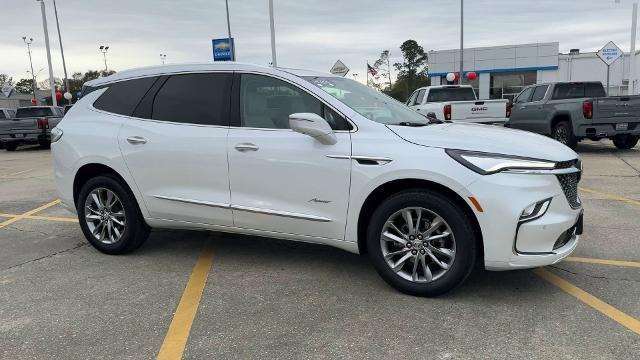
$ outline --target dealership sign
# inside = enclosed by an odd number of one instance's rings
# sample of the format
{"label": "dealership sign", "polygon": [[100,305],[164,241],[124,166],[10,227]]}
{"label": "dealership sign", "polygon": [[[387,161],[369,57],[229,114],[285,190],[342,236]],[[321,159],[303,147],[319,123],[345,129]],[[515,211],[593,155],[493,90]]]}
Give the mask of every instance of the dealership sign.
{"label": "dealership sign", "polygon": [[344,77],[349,71],[350,69],[340,60],[338,60],[333,66],[330,70],[330,73]]}
{"label": "dealership sign", "polygon": [[623,55],[622,50],[614,43],[611,41],[605,45],[597,54],[600,59],[608,66],[609,66],[619,58]]}
{"label": "dealership sign", "polygon": [[213,53],[214,61],[231,61],[233,58],[232,53],[233,45],[232,47],[233,42],[233,38],[229,39],[230,38],[225,38],[221,39],[212,39]]}

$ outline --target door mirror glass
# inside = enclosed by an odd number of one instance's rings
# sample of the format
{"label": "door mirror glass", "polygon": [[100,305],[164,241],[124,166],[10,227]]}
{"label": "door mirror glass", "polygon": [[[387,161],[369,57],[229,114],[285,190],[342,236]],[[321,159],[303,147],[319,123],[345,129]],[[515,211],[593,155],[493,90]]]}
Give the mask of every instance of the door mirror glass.
{"label": "door mirror glass", "polygon": [[290,115],[289,116],[289,123],[290,127],[293,131],[313,137],[321,143],[327,145],[332,145],[337,143],[337,138],[332,129],[325,119],[318,115],[313,113],[295,113]]}

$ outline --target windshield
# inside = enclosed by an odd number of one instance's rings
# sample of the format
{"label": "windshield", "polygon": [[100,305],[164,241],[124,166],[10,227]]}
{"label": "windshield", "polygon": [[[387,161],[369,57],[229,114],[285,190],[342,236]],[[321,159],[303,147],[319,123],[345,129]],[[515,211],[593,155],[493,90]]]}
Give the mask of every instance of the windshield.
{"label": "windshield", "polygon": [[372,89],[364,85],[353,80],[335,77],[303,77],[305,79],[345,104],[363,116],[373,121],[384,124],[416,123],[427,124],[428,120],[421,115],[415,112],[396,100],[378,91]]}

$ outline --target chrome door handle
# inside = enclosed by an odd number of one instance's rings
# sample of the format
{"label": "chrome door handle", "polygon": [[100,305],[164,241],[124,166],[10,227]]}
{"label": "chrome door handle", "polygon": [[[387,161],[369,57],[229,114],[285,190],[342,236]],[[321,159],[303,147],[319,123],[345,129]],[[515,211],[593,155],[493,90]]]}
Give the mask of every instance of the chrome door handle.
{"label": "chrome door handle", "polygon": [[147,142],[147,141],[144,137],[136,136],[132,136],[127,138],[127,142],[128,142],[135,145],[138,144],[146,144]]}
{"label": "chrome door handle", "polygon": [[233,147],[238,151],[242,152],[251,151],[256,151],[260,148],[259,147],[253,144],[249,143],[240,143],[238,144],[237,144]]}

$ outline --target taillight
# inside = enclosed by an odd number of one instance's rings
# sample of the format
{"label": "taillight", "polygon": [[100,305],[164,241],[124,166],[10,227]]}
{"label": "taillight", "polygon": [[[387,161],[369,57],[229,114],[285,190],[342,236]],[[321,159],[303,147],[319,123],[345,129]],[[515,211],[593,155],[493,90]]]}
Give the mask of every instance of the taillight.
{"label": "taillight", "polygon": [[46,118],[41,118],[37,119],[37,125],[38,129],[48,129],[49,127],[48,119]]}
{"label": "taillight", "polygon": [[506,115],[505,113],[506,118],[510,118],[512,110],[512,103],[510,102],[509,101],[506,105]]}
{"label": "taillight", "polygon": [[593,102],[590,100],[586,101],[584,101],[582,105],[583,115],[585,119],[592,119],[593,115]]}
{"label": "taillight", "polygon": [[446,104],[445,106],[444,104],[444,116],[445,120],[451,120],[452,117],[451,112],[451,106],[450,104]]}

